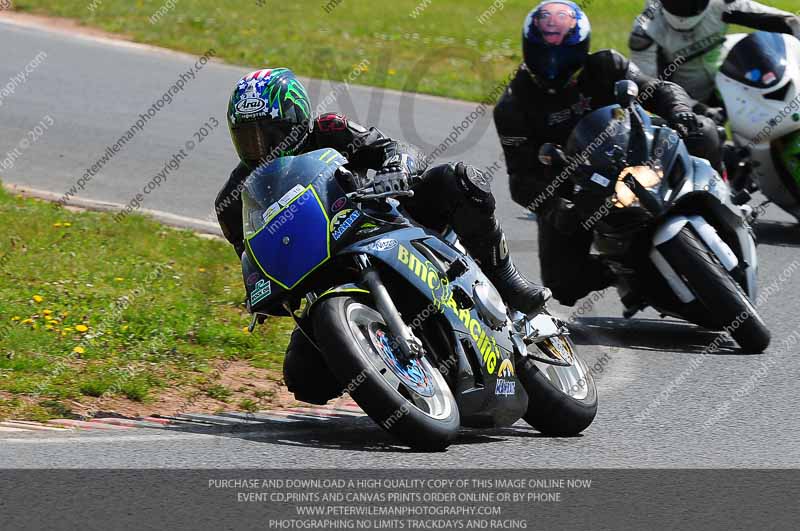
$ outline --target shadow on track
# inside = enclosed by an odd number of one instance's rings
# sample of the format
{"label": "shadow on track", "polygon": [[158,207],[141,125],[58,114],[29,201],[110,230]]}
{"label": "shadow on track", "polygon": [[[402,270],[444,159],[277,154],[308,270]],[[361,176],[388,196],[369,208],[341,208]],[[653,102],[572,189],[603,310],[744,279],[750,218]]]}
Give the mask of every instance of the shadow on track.
{"label": "shadow on track", "polygon": [[[256,414],[245,424],[217,425],[206,423],[187,424],[149,428],[174,432],[199,434],[211,436],[242,439],[251,442],[302,448],[308,448],[350,452],[387,453],[409,454],[430,452],[418,452],[399,443],[376,425],[369,417],[334,416],[319,420],[307,419],[289,423],[272,421]],[[521,421],[515,427],[486,429],[473,429],[463,428],[450,448],[454,449],[460,446],[501,442],[513,437],[530,439],[549,438]],[[573,439],[581,439],[581,434]]]}
{"label": "shadow on track", "polygon": [[759,243],[762,244],[786,247],[795,247],[800,248],[800,226],[796,223],[791,223],[772,221],[759,221],[753,226]]}
{"label": "shadow on track", "polygon": [[[722,336],[721,332],[710,331],[682,321],[647,319],[630,319],[607,317],[577,318],[570,326],[574,341],[580,345],[597,345],[649,351],[664,351],[689,354],[740,355],[744,354],[732,339]],[[712,345],[717,347],[716,351],[711,350]]]}

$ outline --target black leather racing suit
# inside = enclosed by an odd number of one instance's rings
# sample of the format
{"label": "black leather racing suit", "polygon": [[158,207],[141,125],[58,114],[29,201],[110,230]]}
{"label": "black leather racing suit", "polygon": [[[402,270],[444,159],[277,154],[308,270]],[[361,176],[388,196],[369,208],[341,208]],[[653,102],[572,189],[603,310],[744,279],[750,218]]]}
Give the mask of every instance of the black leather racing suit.
{"label": "black leather racing suit", "polygon": [[[691,100],[685,91],[677,85],[646,76],[617,51],[605,50],[590,55],[581,73],[569,86],[555,93],[541,87],[533,80],[524,63],[494,109],[494,118],[506,159],[512,200],[538,214],[539,236],[539,251],[542,281],[562,304],[571,305],[590,292],[608,287],[613,279],[606,267],[590,255],[592,234],[580,226],[579,220],[569,220],[572,211],[564,210],[564,199],[569,199],[573,188],[569,181],[557,187],[548,187],[557,177],[558,171],[541,164],[538,159],[539,147],[548,142],[564,146],[573,129],[584,115],[601,107],[615,104],[615,83],[626,79],[634,81],[640,88],[639,101],[647,110],[669,121],[692,110]],[[721,168],[719,135],[713,120],[698,116],[700,130],[685,142],[692,154],[710,160],[716,168]]]}

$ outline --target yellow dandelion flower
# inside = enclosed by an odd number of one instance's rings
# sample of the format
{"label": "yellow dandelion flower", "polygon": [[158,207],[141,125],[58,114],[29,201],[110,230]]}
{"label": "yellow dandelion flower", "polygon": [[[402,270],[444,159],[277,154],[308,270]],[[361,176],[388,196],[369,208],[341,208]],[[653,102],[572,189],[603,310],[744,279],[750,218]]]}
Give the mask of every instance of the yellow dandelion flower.
{"label": "yellow dandelion flower", "polygon": [[75,330],[76,330],[79,332],[84,332],[88,331],[88,327],[86,325],[80,324],[75,326]]}
{"label": "yellow dandelion flower", "polygon": [[396,73],[397,73],[395,69],[389,69],[388,72],[389,75],[392,76],[396,75]]}
{"label": "yellow dandelion flower", "polygon": [[20,317],[19,316],[15,316],[10,320],[15,321],[19,321],[20,319]]}
{"label": "yellow dandelion flower", "polygon": [[39,303],[41,303],[44,299],[42,296],[38,295],[34,295],[32,298],[34,302]]}
{"label": "yellow dandelion flower", "polygon": [[53,325],[48,323],[48,325],[47,323],[45,327],[47,330],[51,330],[53,329]]}
{"label": "yellow dandelion flower", "polygon": [[198,271],[202,273],[206,272],[206,269],[201,267],[202,268],[198,268]]}
{"label": "yellow dandelion flower", "polygon": [[83,354],[85,353],[85,349],[84,348],[80,346],[76,346],[75,348],[74,346],[73,352],[79,354]]}
{"label": "yellow dandelion flower", "polygon": [[53,226],[55,228],[60,228],[62,227],[62,223],[54,223]]}
{"label": "yellow dandelion flower", "polygon": [[124,278],[120,277],[115,277],[114,280],[118,282],[120,282],[124,281]]}
{"label": "yellow dandelion flower", "polygon": [[22,321],[21,320],[21,324],[32,324],[34,322],[33,319],[28,318]]}
{"label": "yellow dandelion flower", "polygon": [[66,227],[70,227],[73,225],[69,222],[66,222],[62,224],[64,225],[62,226]]}
{"label": "yellow dandelion flower", "polygon": [[41,312],[46,316],[48,316],[52,314],[52,310],[46,309]]}
{"label": "yellow dandelion flower", "polygon": [[249,327],[246,326],[242,328],[242,331],[246,334],[250,334]]}
{"label": "yellow dandelion flower", "polygon": [[63,330],[64,333],[73,331],[73,328],[71,327],[65,327]]}

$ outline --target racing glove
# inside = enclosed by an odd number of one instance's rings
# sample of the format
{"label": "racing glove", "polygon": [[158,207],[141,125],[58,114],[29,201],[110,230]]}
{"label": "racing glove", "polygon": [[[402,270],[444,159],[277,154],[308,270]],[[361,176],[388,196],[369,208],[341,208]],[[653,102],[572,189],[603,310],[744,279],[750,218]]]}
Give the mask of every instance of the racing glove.
{"label": "racing glove", "polygon": [[720,107],[711,107],[701,103],[698,103],[694,109],[697,114],[710,118],[719,126],[724,126],[727,121],[727,114],[724,108]]}
{"label": "racing glove", "polygon": [[679,112],[673,115],[669,122],[670,126],[677,131],[682,138],[687,138],[695,135],[700,132],[701,128],[697,115],[693,112],[687,111],[685,112]]}
{"label": "racing glove", "polygon": [[377,172],[373,181],[373,186],[375,193],[382,193],[408,190],[412,185],[412,173],[413,163],[407,155],[404,154],[390,158],[383,167]]}

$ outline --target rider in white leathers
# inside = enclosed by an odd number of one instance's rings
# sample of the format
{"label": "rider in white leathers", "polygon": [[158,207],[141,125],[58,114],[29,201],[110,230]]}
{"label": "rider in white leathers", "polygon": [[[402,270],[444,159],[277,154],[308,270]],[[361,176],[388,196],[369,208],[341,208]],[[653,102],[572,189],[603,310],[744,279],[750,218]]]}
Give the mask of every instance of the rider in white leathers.
{"label": "rider in white leathers", "polygon": [[736,24],[763,31],[792,34],[800,39],[800,17],[750,0],[648,0],[646,8],[636,20],[629,41],[632,61],[647,75],[671,81],[683,87],[698,104],[694,112],[708,116],[720,123],[726,121],[719,102],[714,97],[715,76],[721,63],[724,59],[722,52],[729,24]]}

